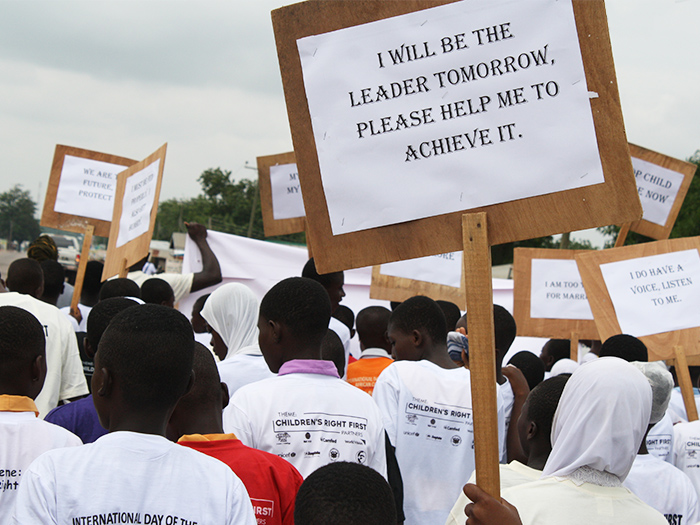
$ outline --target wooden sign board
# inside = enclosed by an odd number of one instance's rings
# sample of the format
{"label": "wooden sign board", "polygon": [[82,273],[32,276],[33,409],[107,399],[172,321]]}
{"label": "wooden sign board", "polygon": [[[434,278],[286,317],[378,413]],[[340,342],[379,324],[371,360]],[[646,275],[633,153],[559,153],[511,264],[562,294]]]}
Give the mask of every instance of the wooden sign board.
{"label": "wooden sign board", "polygon": [[[387,2],[380,0],[326,2],[319,0],[310,0],[273,11],[272,18],[297,164],[304,176],[301,181],[310,238],[316,248],[314,254],[318,270],[323,273],[455,251],[463,248],[461,223],[464,212],[487,212],[489,239],[491,245],[611,224],[618,224],[640,219],[642,211],[638,198],[624,128],[603,0],[574,0],[573,9],[599,154],[604,176],[603,183],[485,206],[457,211],[339,235],[333,235],[311,118],[297,40],[447,4],[450,0],[419,0],[399,2]],[[469,93],[459,95],[478,97],[483,91],[478,80]],[[465,174],[464,188],[455,187],[449,194],[469,191],[469,174]],[[391,202],[392,194],[386,193],[387,204],[400,205]],[[432,176],[426,166],[426,176]],[[460,64],[469,63],[465,57]]]}
{"label": "wooden sign board", "polygon": [[[576,255],[576,259],[597,328],[602,342],[616,334],[625,333],[619,319],[630,312],[616,311],[608,284],[605,280],[600,266],[627,260],[639,265],[639,270],[634,270],[628,280],[625,274],[614,281],[621,287],[634,288],[634,304],[641,304],[645,308],[653,308],[653,317],[659,319],[678,318],[677,312],[669,315],[667,308],[678,306],[682,315],[697,315],[697,310],[688,302],[683,303],[680,293],[700,280],[687,273],[692,266],[685,264],[679,269],[677,261],[670,265],[660,259],[642,260],[641,258],[670,254],[674,257],[681,257],[685,252],[694,257],[693,251],[700,252],[700,237],[694,237],[659,241],[599,251],[585,252]],[[674,358],[674,347],[682,346],[688,356],[700,354],[700,320],[699,326],[647,335],[627,332],[643,341],[648,348],[650,361]]]}
{"label": "wooden sign board", "polygon": [[[647,207],[645,200],[659,207],[659,211],[652,216],[656,221],[649,220],[649,213],[645,210],[643,218],[630,224],[630,230],[648,237],[659,240],[668,239],[698,166],[694,164],[677,159],[635,145],[630,143],[630,153],[635,169],[635,177],[643,207]],[[637,164],[642,168],[637,170]],[[672,203],[669,207],[669,199]]]}
{"label": "wooden sign board", "polygon": [[54,156],[40,224],[45,227],[84,234],[88,225],[94,226],[94,235],[105,236],[109,235],[112,208],[118,174],[138,161],[122,157],[57,144]]}
{"label": "wooden sign board", "polygon": [[[560,319],[536,317],[531,317],[532,307],[532,297],[531,293],[533,260],[559,260],[574,261],[577,254],[586,252],[586,250],[569,250],[522,248],[515,248],[514,253],[514,263],[513,267],[514,281],[514,305],[513,314],[516,321],[519,336],[542,337],[560,339],[570,339],[574,332],[580,339],[598,340],[598,332],[593,319]],[[577,282],[566,283],[556,279],[552,288],[552,293],[557,295],[554,300],[561,300],[561,294],[573,294],[577,295],[583,292],[583,286]]]}
{"label": "wooden sign board", "polygon": [[463,270],[461,277],[461,284],[459,288],[442,284],[381,273],[381,266],[377,265],[372,268],[372,275],[370,289],[370,298],[402,302],[416,295],[423,295],[436,300],[450,301],[458,306],[462,311],[466,310],[466,303]]}
{"label": "wooden sign board", "polygon": [[108,245],[102,277],[105,280],[116,275],[125,276],[127,268],[140,260],[148,254],[157,215],[167,144],[163,144],[158,150],[119,175]]}
{"label": "wooden sign board", "polygon": [[[305,231],[306,225],[305,215],[286,218],[275,218],[275,212],[273,194],[273,184],[271,172],[271,168],[278,166],[296,165],[294,151],[281,154],[257,157],[258,179],[265,236],[276,236],[296,233]],[[299,192],[300,197],[300,185],[298,175],[298,170],[294,169],[294,173],[289,173],[290,179],[286,190]],[[296,178],[290,178],[295,174]]]}

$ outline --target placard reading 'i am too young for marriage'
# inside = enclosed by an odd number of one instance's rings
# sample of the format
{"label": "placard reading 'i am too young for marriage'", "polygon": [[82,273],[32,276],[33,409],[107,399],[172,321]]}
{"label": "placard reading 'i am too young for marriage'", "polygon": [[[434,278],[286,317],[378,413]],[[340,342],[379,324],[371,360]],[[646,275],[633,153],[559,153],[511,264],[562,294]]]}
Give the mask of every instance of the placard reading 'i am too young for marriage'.
{"label": "placard reading 'i am too young for marriage'", "polygon": [[381,299],[400,302],[416,295],[424,295],[436,300],[443,300],[452,302],[458,305],[462,310],[466,310],[464,282],[463,278],[462,251],[377,265],[373,267],[370,289],[370,297],[374,299]]}
{"label": "placard reading 'i am too young for marriage'", "polygon": [[41,226],[84,234],[88,225],[95,226],[94,235],[107,236],[109,232],[116,188],[117,175],[138,161],[113,155],[61,145],[57,145],[54,156],[41,219]]}
{"label": "placard reading 'i am too young for marriage'", "polygon": [[676,159],[635,145],[630,143],[630,152],[639,196],[643,209],[643,216],[641,220],[634,222],[630,225],[630,230],[652,238],[660,240],[669,238],[670,234],[687,193],[697,168],[695,164]]}
{"label": "placard reading 'i am too young for marriage'", "polygon": [[305,231],[305,212],[294,152],[289,152],[281,154],[257,157],[258,176],[264,232],[266,236],[283,235]]}
{"label": "placard reading 'i am too young for marriage'", "polygon": [[163,144],[159,149],[142,161],[129,168],[118,176],[114,207],[107,252],[102,276],[103,280],[119,274],[125,276],[126,269],[147,255],[155,224],[165,159],[167,144]]}
{"label": "placard reading 'i am too young for marriage'", "polygon": [[581,339],[598,339],[598,334],[575,259],[576,254],[584,251],[523,248],[516,248],[514,252],[514,316],[518,329],[518,335],[525,336],[570,339],[574,333]]}
{"label": "placard reading 'i am too young for marriage'", "polygon": [[[462,213],[487,211],[490,243],[496,244],[602,225],[629,222],[641,216],[622,119],[603,1],[572,2],[548,0],[505,2],[427,0],[412,2],[302,2],[273,11],[272,16],[296,159],[300,171],[310,241],[324,249],[315,255],[318,271],[326,272],[462,250]],[[427,158],[413,159],[408,146],[419,152],[423,142]],[[585,140],[572,139],[585,129],[591,134]],[[424,108],[434,122],[421,123]],[[339,156],[329,159],[328,148],[335,148]],[[321,40],[304,40],[315,35]]]}
{"label": "placard reading 'i am too young for marriage'", "polygon": [[700,236],[647,243],[597,252],[578,254],[576,259],[602,341],[618,333],[626,333],[640,338],[647,346],[650,352],[649,360],[658,359],[673,358],[673,347],[682,346],[688,355],[700,353],[698,343],[700,336]]}

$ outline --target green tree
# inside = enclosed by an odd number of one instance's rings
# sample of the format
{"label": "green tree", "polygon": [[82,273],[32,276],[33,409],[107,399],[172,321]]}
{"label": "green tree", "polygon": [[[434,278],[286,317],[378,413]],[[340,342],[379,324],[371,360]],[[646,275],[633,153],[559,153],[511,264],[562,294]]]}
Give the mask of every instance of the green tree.
{"label": "green tree", "polygon": [[39,236],[40,232],[39,222],[34,216],[37,206],[32,199],[29,191],[24,189],[18,184],[8,191],[0,193],[0,237],[13,241],[20,242],[27,240],[32,240]]}

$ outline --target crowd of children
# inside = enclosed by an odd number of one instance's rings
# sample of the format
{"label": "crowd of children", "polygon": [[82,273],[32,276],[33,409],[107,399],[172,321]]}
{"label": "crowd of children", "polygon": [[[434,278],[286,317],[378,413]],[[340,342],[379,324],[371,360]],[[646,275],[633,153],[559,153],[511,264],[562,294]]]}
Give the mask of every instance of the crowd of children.
{"label": "crowd of children", "polygon": [[[493,498],[475,486],[475,452],[467,318],[454,305],[417,295],[389,309],[373,305],[356,313],[338,306],[344,295],[342,273],[319,275],[311,259],[300,276],[274,284],[261,301],[243,284],[223,284],[194,304],[191,321],[171,306],[183,294],[221,280],[218,264],[208,258],[206,272],[179,279],[119,279],[89,284],[84,305],[61,312],[51,304],[62,291],[51,282],[56,268],[29,258],[16,261],[8,269],[7,288],[0,296],[0,523],[93,525],[130,523],[157,524],[399,524],[415,525],[498,524],[692,524],[700,521],[700,422],[688,422],[666,365],[648,362],[645,346],[633,336],[614,336],[571,365],[569,341],[549,340],[540,353],[520,352],[504,367],[503,361],[516,336],[515,320],[503,306],[493,306],[502,500]],[[356,331],[362,353],[356,361],[347,351]],[[192,224],[189,232],[204,247],[207,232]],[[31,253],[52,254],[44,240]],[[194,340],[206,330],[210,347]]]}

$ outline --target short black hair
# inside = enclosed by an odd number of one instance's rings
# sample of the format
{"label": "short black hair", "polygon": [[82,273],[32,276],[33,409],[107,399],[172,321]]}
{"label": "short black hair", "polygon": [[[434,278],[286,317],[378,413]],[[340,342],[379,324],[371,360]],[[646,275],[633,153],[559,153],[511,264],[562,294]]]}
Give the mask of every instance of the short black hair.
{"label": "short black hair", "polygon": [[366,348],[386,348],[387,344],[386,333],[391,315],[391,311],[385,307],[379,306],[371,306],[365,308],[358,313],[356,320],[356,327],[359,339]]}
{"label": "short black hair", "polygon": [[354,328],[355,322],[355,315],[353,311],[348,307],[344,305],[339,305],[336,309],[332,314],[332,316],[344,324],[352,332]]}
{"label": "short black hair", "polygon": [[457,323],[462,316],[460,308],[454,303],[449,301],[441,300],[436,300],[436,302],[440,307],[445,315],[447,327],[448,331],[454,331]]}
{"label": "short black hair", "polygon": [[549,437],[551,433],[553,419],[563,391],[570,375],[566,374],[552,377],[542,382],[531,391],[528,397],[528,412],[526,415],[527,419],[535,422],[540,432]]}
{"label": "short black hair", "polygon": [[325,289],[337,282],[343,277],[343,271],[324,274],[319,274],[316,269],[316,268],[313,256],[306,263],[302,271],[302,277],[311,279],[321,284]]}
{"label": "short black hair", "polygon": [[130,299],[123,297],[116,297],[106,299],[97,303],[89,312],[87,320],[87,338],[94,352],[96,351],[103,334],[112,319],[120,312],[138,304],[138,303]]}
{"label": "short black hair", "polygon": [[319,468],[307,477],[298,491],[295,503],[294,518],[295,525],[384,525],[397,523],[396,511],[392,491],[386,480],[378,473],[369,467],[357,463],[343,462],[334,462]]}
{"label": "short black hair", "polygon": [[40,264],[44,278],[44,296],[51,297],[57,297],[62,293],[65,281],[65,270],[61,264],[51,259],[47,259],[40,262]]}
{"label": "short black hair", "polygon": [[342,342],[339,336],[332,330],[328,329],[326,334],[323,339],[321,345],[321,357],[323,360],[332,361],[336,367],[337,370],[340,377],[345,376],[345,350]]}
{"label": "short black hair", "polygon": [[193,304],[192,310],[196,312],[200,312],[203,309],[204,305],[211,294],[207,293],[202,295],[198,297],[197,298]]}
{"label": "short black hair", "polygon": [[507,364],[513,365],[521,371],[527,380],[530,390],[534,389],[539,384],[543,381],[545,372],[545,367],[543,362],[540,358],[530,351],[524,350],[513,355]]}
{"label": "short black hair", "polygon": [[87,262],[85,272],[83,284],[83,291],[92,294],[98,294],[102,285],[102,278],[101,280],[104,264],[101,262],[92,260]]}
{"label": "short black hair", "polygon": [[625,334],[618,334],[607,339],[602,345],[600,350],[599,357],[605,357],[609,356],[621,358],[629,362],[637,361],[644,362],[648,362],[648,351],[646,345],[640,340],[633,336]]}
{"label": "short black hair", "polygon": [[116,278],[104,282],[100,290],[99,299],[102,300],[115,297],[133,297],[140,298],[140,288],[138,284],[132,280],[127,278]]}
{"label": "short black hair", "polygon": [[428,334],[434,343],[442,343],[446,344],[447,336],[447,327],[445,317],[442,310],[435,301],[428,297],[424,296],[414,296],[401,303],[392,313],[388,324],[406,334],[410,333],[414,330],[425,330]]}
{"label": "short black hair", "polygon": [[45,355],[45,341],[44,328],[35,316],[27,310],[13,306],[0,306],[0,382],[4,383],[12,379],[22,367],[27,366],[35,360],[39,355]]}
{"label": "short black hair", "polygon": [[547,347],[549,355],[553,358],[553,364],[560,360],[570,358],[571,352],[571,343],[569,339],[549,339],[545,345]]}
{"label": "short black hair", "polygon": [[9,290],[23,294],[32,294],[41,286],[43,286],[44,278],[43,272],[40,263],[33,259],[25,258],[21,258],[12,262],[8,269],[6,283]]}
{"label": "short black hair", "polygon": [[153,277],[146,280],[142,283],[140,290],[140,297],[146,304],[162,304],[174,298],[174,291],[168,282],[162,279]]}
{"label": "short black hair", "polygon": [[116,315],[106,329],[99,344],[96,357],[100,366],[110,370],[116,382],[120,384],[123,401],[128,407],[139,410],[147,409],[164,410],[172,408],[186,391],[191,375],[194,350],[194,335],[188,319],[174,308],[151,304],[128,308]]}
{"label": "short black hair", "polygon": [[260,307],[260,313],[263,318],[283,324],[296,339],[320,347],[321,342],[327,331],[331,315],[331,304],[328,294],[321,284],[311,279],[300,277],[293,277],[281,281],[271,288],[263,298]]}
{"label": "short black hair", "polygon": [[[495,349],[504,355],[510,348],[517,334],[517,327],[514,318],[507,309],[494,303],[493,308],[494,331],[495,345]],[[463,316],[468,325],[468,313]]]}
{"label": "short black hair", "polygon": [[206,348],[203,344],[195,341],[194,350],[194,355],[192,369],[195,375],[194,383],[191,390],[177,402],[183,408],[197,410],[201,408],[217,401],[221,389],[220,385],[221,381],[217,366],[211,351]]}

